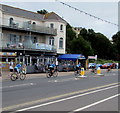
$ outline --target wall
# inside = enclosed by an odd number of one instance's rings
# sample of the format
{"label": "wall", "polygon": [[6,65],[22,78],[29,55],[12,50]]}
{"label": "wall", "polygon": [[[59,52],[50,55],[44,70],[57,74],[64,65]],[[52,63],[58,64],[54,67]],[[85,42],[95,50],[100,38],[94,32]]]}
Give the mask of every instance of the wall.
{"label": "wall", "polygon": [[[50,24],[53,23],[54,24],[54,28],[57,29],[57,36],[53,36],[55,40],[55,45],[57,48],[57,53],[60,54],[65,54],[66,44],[66,24],[65,24],[61,22],[51,21],[49,22],[45,22],[46,27],[50,27]],[[62,38],[63,38],[63,49],[60,49],[59,46],[59,39]],[[49,36],[47,36],[46,39],[46,43],[50,44],[49,43]],[[60,27],[61,23],[63,26],[63,31],[60,31]]]}
{"label": "wall", "polygon": [[40,21],[29,19],[22,17],[17,16],[13,15],[5,14],[3,16],[4,22],[3,20],[3,25],[9,25],[9,19],[12,18],[13,18],[15,23],[19,23],[19,27],[23,28],[22,27],[24,26],[24,22],[32,21],[31,22],[31,23],[35,22],[36,24],[36,25],[40,26],[44,26],[44,23]]}

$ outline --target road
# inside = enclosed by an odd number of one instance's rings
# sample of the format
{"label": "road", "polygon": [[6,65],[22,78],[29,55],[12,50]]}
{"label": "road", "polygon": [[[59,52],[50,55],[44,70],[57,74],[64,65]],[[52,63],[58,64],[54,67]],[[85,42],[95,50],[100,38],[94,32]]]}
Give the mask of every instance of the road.
{"label": "road", "polygon": [[30,78],[23,81],[18,80],[13,82],[9,80],[5,81],[3,81],[2,86],[2,110],[5,111],[12,111],[16,112],[25,111],[65,111],[69,112],[86,111],[118,111],[118,100],[119,94],[118,89],[119,85],[118,80],[119,71],[117,70],[113,70],[112,72],[108,73],[105,71],[101,72],[105,75],[104,76],[100,76],[93,74],[90,72],[87,73],[85,78],[77,78],[71,73],[68,75],[63,76],[59,76],[56,78],[48,78],[41,76],[43,77]]}

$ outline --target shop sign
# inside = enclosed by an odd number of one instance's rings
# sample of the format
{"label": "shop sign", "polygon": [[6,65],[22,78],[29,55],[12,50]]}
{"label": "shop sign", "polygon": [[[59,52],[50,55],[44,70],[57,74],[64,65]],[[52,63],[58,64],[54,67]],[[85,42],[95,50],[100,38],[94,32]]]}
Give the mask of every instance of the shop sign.
{"label": "shop sign", "polygon": [[18,54],[11,52],[0,52],[0,56],[16,56]]}

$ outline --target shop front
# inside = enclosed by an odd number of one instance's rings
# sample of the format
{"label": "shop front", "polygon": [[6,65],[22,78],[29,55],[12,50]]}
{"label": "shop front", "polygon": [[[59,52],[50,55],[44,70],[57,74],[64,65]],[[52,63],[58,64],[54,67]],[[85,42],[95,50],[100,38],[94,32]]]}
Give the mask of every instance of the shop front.
{"label": "shop front", "polygon": [[65,55],[61,55],[58,57],[59,65],[59,71],[69,71],[74,70],[74,67],[80,62],[82,67],[86,68],[85,67],[85,61],[86,59],[84,55],[80,54],[63,54]]}
{"label": "shop front", "polygon": [[4,72],[4,70],[9,70],[9,64],[12,59],[15,66],[17,58],[17,53],[15,52],[0,52],[0,57],[1,61],[0,59],[1,67],[1,68]]}

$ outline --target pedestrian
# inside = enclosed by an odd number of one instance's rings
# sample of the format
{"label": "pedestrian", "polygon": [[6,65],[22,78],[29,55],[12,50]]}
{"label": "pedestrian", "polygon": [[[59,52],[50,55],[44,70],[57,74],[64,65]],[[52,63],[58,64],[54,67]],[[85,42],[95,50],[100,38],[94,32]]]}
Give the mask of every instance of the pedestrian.
{"label": "pedestrian", "polygon": [[14,70],[14,65],[13,67],[14,64],[12,59],[9,64],[9,68],[10,72],[9,74],[11,75],[11,74]]}

